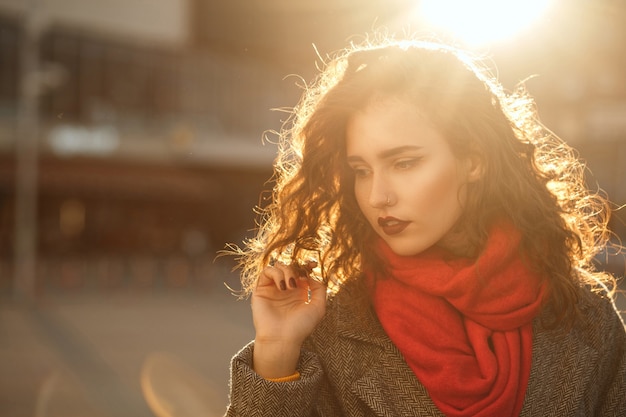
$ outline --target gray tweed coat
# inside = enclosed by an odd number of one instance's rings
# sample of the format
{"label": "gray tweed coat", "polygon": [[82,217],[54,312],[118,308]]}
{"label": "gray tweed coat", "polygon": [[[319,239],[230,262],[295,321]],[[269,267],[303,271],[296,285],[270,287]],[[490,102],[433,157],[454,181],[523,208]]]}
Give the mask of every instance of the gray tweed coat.
{"label": "gray tweed coat", "polygon": [[[253,342],[246,346],[233,358],[231,366],[231,395],[226,417],[270,416],[275,417],[383,416],[387,417],[420,416],[442,416],[397,349],[386,335],[369,304],[360,294],[355,283],[350,283],[329,301],[326,315],[304,346],[299,363],[300,381],[278,383],[266,381],[254,373],[251,367]],[[531,374],[521,416],[626,416],[626,336],[624,325],[611,302],[604,298],[586,292],[580,306],[584,316],[569,333],[546,330],[537,318],[535,322]]]}

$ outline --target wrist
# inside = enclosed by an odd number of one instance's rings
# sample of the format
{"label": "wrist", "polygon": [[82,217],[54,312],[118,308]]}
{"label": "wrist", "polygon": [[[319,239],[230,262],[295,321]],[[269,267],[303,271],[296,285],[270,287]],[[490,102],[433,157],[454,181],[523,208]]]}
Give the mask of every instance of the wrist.
{"label": "wrist", "polygon": [[265,379],[274,379],[289,376],[294,374],[299,360],[301,345],[297,343],[275,342],[271,342],[255,339],[253,354],[253,368],[255,372]]}

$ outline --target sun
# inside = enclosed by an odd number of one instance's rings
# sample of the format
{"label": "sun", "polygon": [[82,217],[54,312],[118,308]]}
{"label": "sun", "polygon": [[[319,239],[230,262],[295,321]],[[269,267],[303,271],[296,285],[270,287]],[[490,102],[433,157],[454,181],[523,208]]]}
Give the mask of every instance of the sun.
{"label": "sun", "polygon": [[511,38],[528,27],[546,13],[553,0],[421,0],[419,7],[419,13],[421,17],[435,27],[470,45],[483,45],[497,42]]}

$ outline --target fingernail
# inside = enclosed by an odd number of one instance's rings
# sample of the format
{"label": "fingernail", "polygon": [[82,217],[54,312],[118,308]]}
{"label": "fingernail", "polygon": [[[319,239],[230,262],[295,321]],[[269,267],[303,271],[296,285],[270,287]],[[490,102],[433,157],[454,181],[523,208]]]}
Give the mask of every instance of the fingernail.
{"label": "fingernail", "polygon": [[297,286],[296,280],[293,277],[289,279],[289,283],[292,288],[296,288]]}
{"label": "fingernail", "polygon": [[286,290],[286,284],[284,280],[280,282],[280,286],[281,290]]}

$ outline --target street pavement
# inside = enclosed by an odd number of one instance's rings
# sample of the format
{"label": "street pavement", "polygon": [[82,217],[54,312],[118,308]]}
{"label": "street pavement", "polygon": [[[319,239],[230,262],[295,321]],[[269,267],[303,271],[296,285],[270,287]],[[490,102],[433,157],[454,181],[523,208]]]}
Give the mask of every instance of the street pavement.
{"label": "street pavement", "polygon": [[[109,292],[79,291],[50,292],[39,296],[33,305],[25,306],[8,298],[0,299],[0,417],[161,417],[222,416],[228,400],[229,359],[254,336],[248,300],[238,300],[220,282],[212,286],[202,289],[121,290]],[[626,296],[619,295],[618,308],[626,311]],[[232,284],[236,278],[229,276],[223,281]]]}
{"label": "street pavement", "polygon": [[248,300],[237,300],[224,286],[216,285],[208,291],[178,290],[139,292],[129,290],[106,293],[81,292],[48,294],[39,297],[34,305],[26,306],[7,299],[0,299],[0,417],[153,417],[222,416],[227,403],[230,358],[254,336]]}

